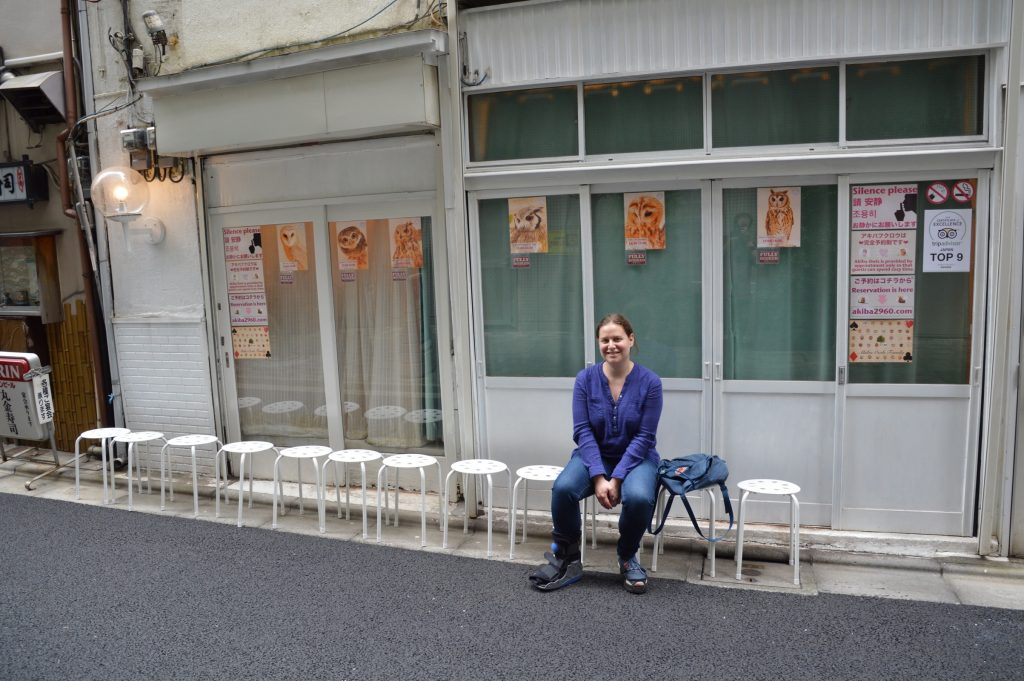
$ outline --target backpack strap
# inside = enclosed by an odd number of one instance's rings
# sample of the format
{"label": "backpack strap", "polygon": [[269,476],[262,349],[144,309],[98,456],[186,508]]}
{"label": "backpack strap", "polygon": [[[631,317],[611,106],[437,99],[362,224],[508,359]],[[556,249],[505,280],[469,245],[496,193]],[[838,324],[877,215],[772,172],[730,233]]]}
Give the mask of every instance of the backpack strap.
{"label": "backpack strap", "polygon": [[[709,542],[718,542],[723,540],[733,528],[734,522],[734,514],[728,490],[724,483],[719,483],[720,490],[722,494],[725,509],[729,517],[729,526],[724,535],[710,539],[705,537],[697,521],[691,506],[685,495],[680,495],[689,517],[694,528],[700,536]],[[659,534],[663,529],[670,511],[672,503],[676,495],[670,492],[669,499],[657,528],[649,531],[653,536]]]}

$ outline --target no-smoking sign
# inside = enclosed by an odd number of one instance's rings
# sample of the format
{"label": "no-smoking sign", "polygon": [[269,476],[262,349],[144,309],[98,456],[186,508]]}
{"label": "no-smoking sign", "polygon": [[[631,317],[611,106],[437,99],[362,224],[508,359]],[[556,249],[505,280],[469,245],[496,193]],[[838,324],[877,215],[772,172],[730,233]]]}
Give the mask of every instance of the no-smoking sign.
{"label": "no-smoking sign", "polygon": [[926,197],[929,202],[936,205],[944,203],[947,199],[949,194],[949,188],[943,182],[934,182],[928,186],[926,193]]}
{"label": "no-smoking sign", "polygon": [[974,194],[974,189],[972,183],[966,180],[960,180],[955,183],[953,187],[953,199],[960,203],[966,203],[970,202]]}

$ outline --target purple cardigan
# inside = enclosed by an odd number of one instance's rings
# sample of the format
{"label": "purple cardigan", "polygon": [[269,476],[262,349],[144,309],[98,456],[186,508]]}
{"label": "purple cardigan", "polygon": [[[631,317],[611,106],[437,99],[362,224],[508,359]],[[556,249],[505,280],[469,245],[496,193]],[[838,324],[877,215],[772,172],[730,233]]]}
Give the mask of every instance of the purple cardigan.
{"label": "purple cardigan", "polygon": [[662,384],[658,375],[635,362],[634,367],[627,376],[617,403],[612,398],[608,382],[600,364],[585,368],[576,377],[573,398],[573,436],[577,449],[591,476],[608,474],[601,457],[618,461],[610,477],[622,479],[645,459],[658,463],[661,459],[655,448],[657,429],[663,405]]}

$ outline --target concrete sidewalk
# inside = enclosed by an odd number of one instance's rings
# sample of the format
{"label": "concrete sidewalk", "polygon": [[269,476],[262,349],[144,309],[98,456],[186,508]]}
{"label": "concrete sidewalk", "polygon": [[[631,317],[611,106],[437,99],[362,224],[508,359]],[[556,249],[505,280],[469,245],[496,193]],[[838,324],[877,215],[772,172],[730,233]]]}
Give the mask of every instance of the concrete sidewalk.
{"label": "concrete sidewalk", "polygon": [[[706,553],[708,544],[697,538],[688,522],[677,520],[666,525],[666,545],[651,580],[669,579],[724,588],[783,592],[797,595],[840,594],[1024,610],[1024,560],[988,560],[969,553],[973,539],[838,532],[803,527],[801,531],[800,586],[792,584],[793,569],[787,562],[787,527],[754,524],[746,528],[743,580],[736,581],[732,535],[718,546],[714,577]],[[448,548],[442,548],[437,495],[429,495],[426,547],[421,547],[420,494],[403,492],[400,497],[400,525],[382,527],[382,541],[387,546],[487,559],[486,516],[470,520],[468,533],[463,533],[463,504],[452,505]],[[352,490],[350,519],[339,518],[333,487],[328,489],[326,533],[320,534],[313,485],[304,484],[305,514],[298,513],[298,485],[285,483],[287,514],[278,517],[278,531],[317,536],[329,540],[376,543],[376,494],[368,492],[368,538],[363,538],[359,489]],[[20,460],[0,464],[0,492],[76,503],[73,466],[37,482],[33,491],[26,490],[25,482],[47,469],[46,463]],[[510,559],[506,510],[495,510],[492,559],[522,565],[524,582],[530,567],[540,562],[548,543],[549,515],[531,512],[525,543],[520,522],[514,558]],[[193,518],[193,498],[190,479],[180,475],[174,479],[174,499],[166,498],[166,509],[161,511],[158,474],[155,470],[152,493],[134,493],[134,512]],[[605,514],[598,516],[598,545],[585,551],[586,572],[615,573],[615,515]],[[229,503],[221,505],[221,518],[214,515],[213,480],[200,478],[198,521],[234,525],[238,516],[237,480],[229,486]],[[271,482],[256,481],[255,504],[243,509],[245,527],[271,529]],[[81,504],[103,506],[99,461],[82,461]],[[117,471],[117,502],[109,507],[127,512],[127,472]],[[646,537],[640,562],[647,568],[651,565],[651,540]]]}

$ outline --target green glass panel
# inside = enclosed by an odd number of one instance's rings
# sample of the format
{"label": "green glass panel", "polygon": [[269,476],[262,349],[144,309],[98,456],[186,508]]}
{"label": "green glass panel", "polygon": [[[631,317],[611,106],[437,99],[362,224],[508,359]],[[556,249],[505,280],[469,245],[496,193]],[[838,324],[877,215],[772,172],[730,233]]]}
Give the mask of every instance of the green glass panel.
{"label": "green glass panel", "polygon": [[578,155],[577,109],[577,90],[574,86],[476,94],[468,96],[470,161],[487,161],[530,158],[573,156]]}
{"label": "green glass panel", "polygon": [[509,203],[507,199],[484,200],[479,203],[481,278],[483,299],[486,369],[488,376],[574,376],[584,366],[584,346],[580,335],[583,327],[580,208],[578,195],[546,196],[548,227],[548,252],[527,255],[528,267],[513,267],[509,230]]}
{"label": "green glass panel", "polygon": [[[971,208],[972,204],[959,203],[950,195],[944,203],[933,204],[920,198],[917,202],[918,227],[916,240],[913,359],[910,363],[878,363],[866,364],[853,362],[849,364],[850,381],[857,383],[921,384],[968,384],[970,379],[973,279],[973,259],[971,272],[923,272],[925,232],[925,210],[944,208]],[[924,197],[930,182],[918,183],[918,197]],[[976,226],[972,225],[972,242],[976,231]],[[954,179],[943,183],[951,187]]]}
{"label": "green glass panel", "polygon": [[703,79],[699,76],[682,78],[585,85],[584,92],[586,154],[598,154],[703,148]]}
{"label": "green glass panel", "polygon": [[837,187],[833,185],[801,187],[801,246],[792,248],[779,248],[778,264],[760,264],[757,243],[757,188],[723,190],[724,268],[724,378],[732,380],[786,380],[833,381],[835,372],[835,350],[837,251]]}
{"label": "green glass panel", "polygon": [[713,75],[711,81],[713,147],[727,147],[838,142],[838,117],[839,88],[838,67],[811,67],[792,70],[751,72]]}
{"label": "green glass panel", "polygon": [[978,135],[983,133],[984,59],[980,55],[921,60],[852,64],[846,67],[847,121],[847,139],[852,140],[873,140]]}
{"label": "green glass panel", "polygon": [[632,357],[662,377],[697,378],[701,376],[702,345],[701,282],[702,272],[700,191],[696,190],[664,192],[666,243],[665,250],[647,250],[645,265],[626,265],[623,194],[599,194],[592,197],[595,316],[599,319],[609,312],[622,312],[631,322],[638,338]]}

